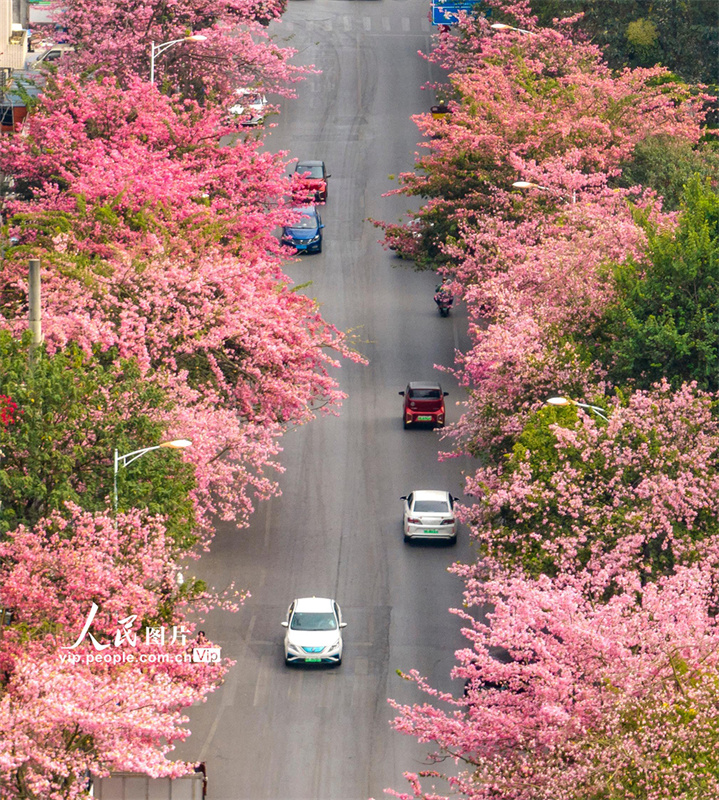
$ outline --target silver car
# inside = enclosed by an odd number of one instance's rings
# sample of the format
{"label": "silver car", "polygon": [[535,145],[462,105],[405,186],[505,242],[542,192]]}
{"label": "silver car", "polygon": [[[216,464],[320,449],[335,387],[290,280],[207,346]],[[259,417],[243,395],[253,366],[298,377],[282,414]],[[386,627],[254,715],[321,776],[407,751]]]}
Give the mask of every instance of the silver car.
{"label": "silver car", "polygon": [[296,599],[289,606],[286,620],[281,623],[286,629],[284,641],[285,664],[302,663],[330,663],[340,665],[342,660],[343,644],[341,631],[347,624],[343,622],[340,609],[336,601],[328,598],[309,597]]}
{"label": "silver car", "polygon": [[455,500],[449,492],[430,490],[415,490],[407,496],[400,497],[404,502],[404,510],[403,525],[405,542],[418,538],[447,540],[450,544],[455,544],[457,540],[457,524],[453,508]]}
{"label": "silver car", "polygon": [[236,89],[237,101],[229,110],[229,113],[236,117],[240,117],[242,126],[251,127],[261,125],[264,121],[267,111],[268,102],[264,94],[256,90],[245,88]]}

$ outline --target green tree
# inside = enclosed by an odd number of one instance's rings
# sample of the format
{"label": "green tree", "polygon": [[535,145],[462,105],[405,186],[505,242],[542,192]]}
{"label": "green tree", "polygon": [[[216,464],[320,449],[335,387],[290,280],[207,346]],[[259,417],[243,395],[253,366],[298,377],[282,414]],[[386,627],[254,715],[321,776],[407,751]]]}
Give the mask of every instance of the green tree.
{"label": "green tree", "polygon": [[584,0],[532,0],[531,5],[542,26],[552,27],[554,18],[563,18],[581,11],[584,15],[578,25],[596,44],[603,48],[610,66],[617,68],[628,66],[649,66],[660,63],[690,82],[716,83],[717,77],[716,67],[719,60],[719,4],[710,0]]}
{"label": "green tree", "polygon": [[653,230],[647,223],[648,246],[646,260],[640,263],[628,262],[616,266],[614,271],[620,299],[608,308],[598,330],[598,357],[607,367],[610,379],[617,385],[625,384],[645,388],[665,377],[675,388],[685,381],[695,381],[703,390],[718,391],[719,384],[719,196],[709,188],[709,182],[695,178],[688,184],[677,230]]}
{"label": "green tree", "polygon": [[[108,353],[91,357],[72,344],[52,355],[40,348],[33,368],[29,367],[27,336],[20,342],[5,331],[0,331],[0,394],[12,397],[18,407],[14,422],[0,428],[0,500],[0,534],[24,524],[30,527],[69,501],[89,511],[103,510],[112,504],[113,480],[113,452],[116,447],[121,454],[166,440],[166,420],[171,407],[156,381],[144,381],[134,360],[115,359]],[[181,548],[194,544],[194,507],[189,493],[194,486],[194,468],[183,461],[177,452],[162,449],[118,471],[119,511],[137,507],[165,516],[168,530]]]}
{"label": "green tree", "polygon": [[719,148],[716,143],[705,142],[696,148],[688,141],[665,136],[653,136],[637,144],[631,158],[622,165],[622,174],[617,180],[617,185],[624,187],[639,185],[653,188],[662,198],[663,209],[672,211],[680,209],[685,187],[695,175],[710,179],[715,189],[719,184]]}

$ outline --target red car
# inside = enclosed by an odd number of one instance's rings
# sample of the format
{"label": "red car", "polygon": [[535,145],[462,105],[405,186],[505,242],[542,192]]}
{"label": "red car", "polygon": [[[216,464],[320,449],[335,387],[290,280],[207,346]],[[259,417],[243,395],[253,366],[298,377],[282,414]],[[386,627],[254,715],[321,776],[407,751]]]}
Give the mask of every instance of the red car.
{"label": "red car", "polygon": [[444,398],[449,393],[443,392],[439,383],[431,382],[409,382],[405,390],[398,393],[404,397],[404,407],[403,420],[405,429],[416,423],[424,423],[444,427],[445,423],[445,405]]}
{"label": "red car", "polygon": [[297,162],[293,176],[293,199],[305,202],[325,202],[327,198],[327,181],[331,176],[327,173],[324,161],[316,161],[306,160]]}

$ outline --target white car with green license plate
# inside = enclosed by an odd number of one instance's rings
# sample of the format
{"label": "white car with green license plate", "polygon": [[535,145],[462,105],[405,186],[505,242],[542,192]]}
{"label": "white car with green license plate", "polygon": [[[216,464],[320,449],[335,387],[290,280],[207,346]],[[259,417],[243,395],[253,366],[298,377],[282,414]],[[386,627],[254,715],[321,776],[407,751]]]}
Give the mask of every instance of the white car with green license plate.
{"label": "white car with green license plate", "polygon": [[405,542],[420,538],[445,540],[452,544],[456,544],[457,536],[457,523],[453,509],[455,500],[449,492],[432,490],[416,490],[401,498],[404,502],[403,530]]}
{"label": "white car with green license plate", "polygon": [[335,600],[327,598],[311,597],[295,599],[289,606],[286,620],[281,623],[286,629],[284,644],[285,660],[286,664],[305,663],[318,663],[341,664],[343,651],[342,630],[347,624],[343,622],[340,609]]}

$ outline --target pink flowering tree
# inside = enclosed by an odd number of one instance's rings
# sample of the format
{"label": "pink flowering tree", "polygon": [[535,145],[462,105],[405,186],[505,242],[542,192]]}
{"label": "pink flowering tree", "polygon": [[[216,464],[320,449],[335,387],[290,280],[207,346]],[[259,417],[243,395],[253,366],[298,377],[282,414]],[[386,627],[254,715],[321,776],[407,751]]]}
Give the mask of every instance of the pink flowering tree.
{"label": "pink flowering tree", "polygon": [[[454,761],[457,768],[435,767],[408,776],[413,791],[394,795],[432,800],[459,795],[477,800],[594,800],[598,797],[650,800],[666,796],[689,800],[715,790],[718,765],[714,755],[719,735],[717,667],[719,629],[716,622],[719,552],[717,521],[719,431],[713,410],[714,398],[687,384],[674,392],[666,381],[651,391],[639,391],[592,409],[550,406],[533,416],[502,465],[482,468],[468,482],[468,491],[480,500],[463,513],[483,557],[476,563],[452,568],[465,582],[465,607],[457,611],[471,646],[458,652],[453,676],[466,682],[463,696],[438,692],[416,671],[405,676],[430,697],[425,703],[397,705],[396,729],[436,746],[434,762]],[[436,789],[439,780],[446,781],[446,791]]]}
{"label": "pink flowering tree", "polygon": [[[487,19],[464,20],[457,35],[440,35],[431,58],[449,71],[448,116],[417,119],[426,138],[416,172],[402,176],[399,192],[429,198],[409,233],[421,265],[438,266],[453,279],[453,291],[467,302],[473,346],[455,370],[470,393],[463,418],[454,431],[459,447],[483,459],[485,465],[467,480],[467,493],[479,501],[462,512],[479,550],[479,563],[453,569],[465,582],[465,606],[459,613],[471,646],[459,653],[454,676],[467,681],[463,697],[437,692],[415,671],[406,676],[429,696],[426,704],[396,705],[396,729],[436,746],[436,765],[421,774],[408,774],[412,790],[397,797],[442,798],[456,795],[483,800],[692,799],[716,792],[717,693],[716,684],[717,446],[714,397],[680,381],[681,372],[645,391],[610,394],[613,364],[603,357],[613,345],[640,354],[641,336],[626,337],[608,322],[641,298],[643,270],[638,266],[632,282],[618,280],[616,264],[643,265],[650,238],[670,240],[678,218],[662,210],[661,197],[640,187],[614,188],[638,146],[656,135],[693,146],[702,134],[704,97],[659,70],[610,72],[593,46],[573,41],[564,22],[549,30],[538,29],[526,3],[495,3],[501,14],[491,18],[531,31],[490,31]],[[686,237],[680,267],[702,278],[701,298],[712,280],[713,212]],[[697,298],[672,269],[683,247],[665,247],[662,268],[650,285],[659,309],[668,274],[677,297]],[[597,405],[597,413],[575,407],[542,408],[548,397],[559,395]],[[695,314],[712,335],[710,314]],[[640,355],[656,366],[654,352]],[[630,282],[634,297],[621,296]]]}
{"label": "pink flowering tree", "polygon": [[47,91],[42,106],[29,118],[22,135],[0,142],[2,168],[14,176],[22,198],[13,204],[10,229],[19,244],[3,261],[3,325],[17,332],[26,298],[26,258],[31,254],[42,258],[45,303],[43,325],[49,353],[73,340],[86,351],[136,359],[144,376],[163,388],[174,409],[161,415],[170,438],[189,438],[194,445],[183,454],[195,465],[197,517],[207,532],[211,515],[244,520],[252,508],[253,495],[267,496],[275,490],[267,471],[274,466],[278,438],[287,425],[307,422],[321,406],[331,410],[342,397],[330,372],[338,355],[353,357],[341,333],[323,320],[313,299],[292,291],[281,264],[284,253],[272,232],[289,214],[283,200],[287,186],[282,159],[262,151],[256,141],[239,141],[229,148],[218,146],[219,115],[190,101],[175,102],[139,81],[123,90],[110,80],[81,82],[68,77]]}
{"label": "pink flowering tree", "polygon": [[456,612],[464,622],[468,648],[461,650],[452,676],[465,682],[464,694],[437,692],[415,671],[405,676],[430,698],[415,705],[392,704],[398,713],[393,727],[434,746],[434,764],[421,773],[407,773],[411,792],[389,792],[395,797],[440,800],[458,796],[480,800],[653,800],[666,797],[683,800],[712,796],[719,790],[717,751],[719,743],[719,686],[715,677],[719,662],[719,628],[716,617],[716,574],[699,566],[682,568],[652,584],[614,595],[606,604],[590,601],[580,585],[543,576],[536,581],[508,575],[484,583],[482,571],[472,567],[455,569],[466,579],[465,608]]}
{"label": "pink flowering tree", "polygon": [[[204,699],[220,683],[230,663],[193,663],[191,656],[193,626],[184,618],[188,608],[213,604],[210,595],[178,586],[171,554],[173,547],[160,520],[134,511],[113,518],[68,505],[63,514],[55,513],[32,528],[20,526],[0,543],[0,601],[4,611],[0,636],[0,754],[3,797],[61,800],[84,797],[87,774],[103,775],[112,770],[142,771],[154,776],[175,776],[191,770],[192,765],[166,760],[176,741],[187,737],[185,708]],[[230,599],[219,604],[234,607]]]}
{"label": "pink flowering tree", "polygon": [[[609,263],[640,255],[647,239],[624,195],[605,188],[591,199],[545,213],[533,203],[522,204],[523,219],[481,217],[473,226],[462,226],[463,244],[446,250],[455,260],[453,288],[465,298],[470,318],[471,350],[459,357],[457,375],[471,392],[461,421],[450,434],[474,453],[503,453],[524,427],[528,415],[559,390],[574,398],[602,392],[606,368],[596,359],[589,335],[597,330],[605,310],[617,297]],[[635,209],[644,207],[658,227],[671,221],[652,205],[652,197],[628,196]],[[515,205],[518,199],[505,194],[505,203]]]}
{"label": "pink flowering tree", "polygon": [[[414,118],[424,138],[414,172],[401,174],[399,193],[431,199],[420,212],[420,219],[433,226],[425,238],[441,250],[444,243],[458,238],[461,223],[485,214],[498,215],[495,196],[519,180],[542,186],[549,205],[591,197],[594,189],[616,174],[638,143],[651,136],[662,134],[695,143],[701,135],[702,100],[685,85],[673,81],[662,68],[629,70],[614,75],[603,62],[599,48],[574,41],[566,25],[551,28],[533,28],[531,35],[490,29],[488,20],[479,15],[459,25],[459,35],[441,36],[429,58],[449,71],[449,85],[434,87],[447,97],[450,113],[435,119],[429,112]],[[448,259],[430,254],[430,263]],[[518,14],[522,4],[516,4],[511,13]]]}
{"label": "pink flowering tree", "polygon": [[678,565],[708,559],[719,541],[719,428],[713,412],[713,398],[686,384],[675,392],[665,382],[651,391],[637,391],[625,400],[605,403],[606,413],[574,407],[548,407],[538,412],[522,433],[503,464],[480,469],[468,481],[467,490],[480,501],[464,510],[473,535],[492,564],[534,576],[544,573],[553,576],[588,572],[587,584],[599,598],[638,578],[643,583],[673,572]]}
{"label": "pink flowering tree", "polygon": [[[155,81],[165,91],[195,98],[205,105],[228,106],[235,91],[241,87],[258,87],[283,94],[291,94],[291,84],[306,74],[307,69],[290,64],[294,49],[277,46],[262,26],[282,13],[287,0],[222,0],[209,4],[201,0],[189,0],[180,4],[169,4],[153,0],[134,0],[128,3],[115,0],[93,3],[82,0],[64,0],[58,4],[57,21],[67,29],[67,39],[77,48],[75,53],[64,56],[59,66],[60,71],[77,73],[85,72],[116,77],[122,85],[129,85],[135,78],[149,81],[151,44],[158,45],[174,41],[179,42],[157,54],[155,61]],[[205,37],[200,41],[187,40],[191,34]]]}
{"label": "pink flowering tree", "polygon": [[448,97],[449,114],[437,119],[427,112],[415,119],[425,138],[414,172],[401,175],[399,193],[429,198],[409,230],[389,226],[387,244],[414,256],[420,265],[438,267],[453,279],[453,292],[467,302],[473,347],[459,362],[457,375],[471,392],[465,415],[452,434],[472,453],[501,453],[521,430],[527,417],[559,384],[578,396],[604,391],[605,365],[597,364],[586,334],[593,331],[616,292],[609,263],[642,256],[647,238],[635,215],[649,216],[657,230],[674,224],[672,216],[662,213],[660,197],[639,187],[619,190],[612,186],[638,145],[650,137],[665,136],[694,145],[701,136],[705,110],[701,93],[674,80],[663,69],[610,71],[596,46],[573,40],[570,19],[549,28],[538,28],[527,3],[491,3],[509,23],[531,32],[493,31],[484,17],[466,18],[455,35],[440,35],[430,58],[449,72],[449,86],[435,87]]}

